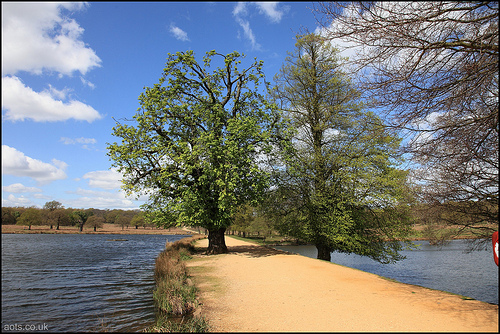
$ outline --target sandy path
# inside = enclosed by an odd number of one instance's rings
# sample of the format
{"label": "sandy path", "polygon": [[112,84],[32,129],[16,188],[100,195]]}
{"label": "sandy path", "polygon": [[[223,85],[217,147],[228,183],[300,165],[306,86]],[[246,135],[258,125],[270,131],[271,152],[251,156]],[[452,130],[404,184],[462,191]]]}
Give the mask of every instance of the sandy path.
{"label": "sandy path", "polygon": [[[273,250],[250,243],[226,237],[230,253],[214,256],[198,255],[187,264],[201,293],[202,313],[209,321],[213,331],[244,331],[248,332],[293,331],[326,331],[330,332],[349,331],[405,331],[498,332],[498,306],[474,300],[462,300],[459,296],[415,286],[385,280],[376,275],[318,260]],[[197,247],[207,247],[207,239],[197,241]]]}

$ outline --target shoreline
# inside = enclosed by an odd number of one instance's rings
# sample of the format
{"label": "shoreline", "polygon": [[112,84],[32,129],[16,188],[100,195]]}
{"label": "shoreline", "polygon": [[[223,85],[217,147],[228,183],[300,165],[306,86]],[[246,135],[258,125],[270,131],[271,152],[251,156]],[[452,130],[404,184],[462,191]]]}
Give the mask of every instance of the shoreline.
{"label": "shoreline", "polygon": [[456,332],[498,332],[498,305],[474,300],[462,299],[460,295],[390,280],[378,275],[324,261],[285,252],[229,237],[226,241],[229,249],[229,254],[207,256],[200,254],[207,245],[207,240],[203,239],[195,243],[199,253],[187,263],[191,274],[199,290],[202,302],[201,313],[206,317],[214,331],[224,332],[317,331],[335,332],[340,331],[371,331],[422,332],[433,331]]}
{"label": "shoreline", "polygon": [[122,226],[116,226],[113,224],[104,224],[104,226],[94,231],[92,227],[85,227],[81,233],[77,227],[65,226],[60,226],[59,231],[54,228],[50,229],[50,226],[32,226],[30,231],[26,226],[16,225],[2,225],[1,233],[4,234],[120,234],[125,235],[144,234],[167,235],[196,235],[198,232],[185,228],[179,228],[175,227],[167,229],[147,228],[137,228],[130,227],[122,229]]}

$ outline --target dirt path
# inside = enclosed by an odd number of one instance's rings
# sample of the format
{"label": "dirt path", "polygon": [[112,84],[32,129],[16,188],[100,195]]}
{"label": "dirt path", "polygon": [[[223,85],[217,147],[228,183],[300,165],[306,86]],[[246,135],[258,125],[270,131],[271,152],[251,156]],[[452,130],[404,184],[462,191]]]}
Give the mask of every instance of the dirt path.
{"label": "dirt path", "polygon": [[[225,241],[231,253],[212,256],[198,255],[187,264],[201,293],[201,313],[208,319],[213,331],[233,332],[238,331],[252,332],[319,331],[335,332],[346,331],[399,331],[498,332],[498,306],[474,300],[463,300],[459,296],[415,286],[389,281],[376,275],[318,260],[274,250],[228,237]],[[205,239],[197,241],[197,247],[206,248],[209,240]]]}

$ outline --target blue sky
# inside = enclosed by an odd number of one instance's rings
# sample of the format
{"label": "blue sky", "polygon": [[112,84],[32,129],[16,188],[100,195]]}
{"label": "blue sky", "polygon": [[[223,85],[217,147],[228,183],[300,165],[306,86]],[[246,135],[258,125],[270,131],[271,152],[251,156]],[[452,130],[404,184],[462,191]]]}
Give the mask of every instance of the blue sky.
{"label": "blue sky", "polygon": [[287,52],[294,49],[295,37],[304,27],[314,32],[317,25],[312,2],[255,3],[251,2],[161,2],[19,3],[2,3],[2,206],[42,206],[49,201],[55,200],[70,208],[137,209],[147,198],[127,198],[120,189],[120,175],[111,169],[111,162],[106,154],[107,144],[119,140],[111,135],[116,119],[133,117],[139,107],[138,98],[144,87],[157,83],[165,64],[168,53],[193,50],[200,62],[206,51],[213,50],[225,54],[235,51],[244,53],[249,61],[256,57],[264,62],[264,70],[268,80],[272,79],[282,65]]}

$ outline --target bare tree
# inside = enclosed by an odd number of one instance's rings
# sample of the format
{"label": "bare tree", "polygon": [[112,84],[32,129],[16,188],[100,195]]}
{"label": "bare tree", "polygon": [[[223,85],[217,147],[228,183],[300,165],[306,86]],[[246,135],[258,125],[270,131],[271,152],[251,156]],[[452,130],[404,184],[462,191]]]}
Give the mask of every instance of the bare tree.
{"label": "bare tree", "polygon": [[478,2],[441,1],[437,2],[322,2],[315,9],[321,16],[322,34],[338,45],[350,49],[350,69],[357,74],[368,100],[388,114],[392,126],[401,130],[406,136],[406,152],[412,154],[423,202],[434,207],[431,211],[439,213],[433,218],[441,223],[456,225],[455,234],[470,232],[482,238],[488,238],[498,227],[498,15],[498,2]]}

